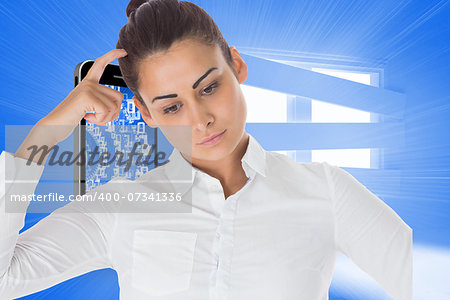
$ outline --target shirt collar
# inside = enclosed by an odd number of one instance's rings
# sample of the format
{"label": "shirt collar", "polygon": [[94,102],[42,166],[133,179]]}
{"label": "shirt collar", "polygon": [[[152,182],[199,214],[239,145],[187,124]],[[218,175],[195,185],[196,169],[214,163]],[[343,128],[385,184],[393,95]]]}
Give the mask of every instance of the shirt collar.
{"label": "shirt collar", "polygon": [[249,143],[245,153],[241,160],[243,168],[248,178],[249,177],[253,177],[253,171],[255,171],[264,177],[266,177],[266,151],[262,147],[252,135],[248,134],[249,136]]}
{"label": "shirt collar", "polygon": [[[180,192],[183,194],[191,187],[196,176],[200,173],[208,175],[207,174],[194,166],[182,156],[178,149],[174,148],[168,159],[168,162],[164,165],[167,178],[172,184],[177,193]],[[267,173],[266,168],[266,152],[252,135],[249,134],[249,142],[245,153],[241,160],[242,166],[247,177],[253,178],[257,172],[265,178]]]}

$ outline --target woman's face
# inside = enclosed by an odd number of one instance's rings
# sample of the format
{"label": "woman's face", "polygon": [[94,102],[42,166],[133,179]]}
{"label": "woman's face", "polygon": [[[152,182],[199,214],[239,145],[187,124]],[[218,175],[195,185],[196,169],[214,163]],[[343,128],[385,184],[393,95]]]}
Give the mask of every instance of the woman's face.
{"label": "woman's face", "polygon": [[[240,86],[247,78],[247,66],[238,53],[235,47],[231,46],[230,50],[232,54],[234,70],[227,64],[218,45],[210,46],[190,39],[186,39],[172,45],[167,52],[151,55],[141,63],[139,77],[139,91],[149,111],[134,97],[134,102],[140,111],[145,122],[152,127],[159,127],[171,144],[186,156],[204,160],[218,160],[227,156],[234,150],[244,136],[247,112],[246,103]],[[200,144],[203,139],[225,131],[218,143],[212,145]]]}

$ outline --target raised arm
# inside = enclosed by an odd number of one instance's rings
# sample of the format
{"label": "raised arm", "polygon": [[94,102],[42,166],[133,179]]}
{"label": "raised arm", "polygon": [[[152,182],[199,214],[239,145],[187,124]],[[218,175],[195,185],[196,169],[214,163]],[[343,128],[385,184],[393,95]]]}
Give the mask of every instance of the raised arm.
{"label": "raised arm", "polygon": [[[19,231],[23,227],[28,202],[11,203],[9,196],[13,194],[24,195],[33,194],[42,173],[44,163],[50,151],[42,157],[36,154],[33,158],[30,154],[32,147],[48,147],[48,149],[67,138],[83,117],[92,124],[103,125],[117,118],[120,112],[123,94],[98,83],[106,66],[115,59],[127,55],[124,49],[115,49],[96,59],[85,78],[77,85],[61,103],[35,125],[14,155],[6,152],[1,153],[0,188],[0,299],[8,299],[23,296],[47,288],[72,277],[100,268],[112,267],[110,256],[110,242],[115,222],[113,213],[102,207],[91,204],[87,206],[82,202],[74,201],[58,209],[29,229],[19,235]],[[6,209],[6,204],[14,204],[14,213],[9,213]],[[32,165],[26,164],[29,159]]]}
{"label": "raised arm", "polygon": [[346,171],[334,165],[324,163],[330,189],[330,196],[333,202],[335,218],[335,233],[336,245],[340,251],[354,261],[362,270],[366,272],[379,283],[388,294],[396,300],[412,300],[412,267],[413,263],[412,256],[412,230],[393,210]]}
{"label": "raised arm", "polygon": [[[88,212],[81,202],[72,202],[63,207],[56,210],[33,226],[19,235],[19,231],[23,226],[27,206],[22,206],[23,212],[11,213],[5,213],[6,197],[17,189],[22,194],[33,193],[42,172],[43,167],[34,163],[30,166],[26,166],[26,160],[16,157],[9,153],[3,151],[0,157],[2,170],[7,159],[10,168],[8,178],[15,178],[14,182],[5,185],[4,172],[0,180],[0,299],[9,299],[24,296],[47,288],[73,277],[101,268],[113,267],[110,257],[110,241],[114,226],[114,214]],[[26,183],[20,182],[21,178],[30,179],[34,176],[35,182]]]}

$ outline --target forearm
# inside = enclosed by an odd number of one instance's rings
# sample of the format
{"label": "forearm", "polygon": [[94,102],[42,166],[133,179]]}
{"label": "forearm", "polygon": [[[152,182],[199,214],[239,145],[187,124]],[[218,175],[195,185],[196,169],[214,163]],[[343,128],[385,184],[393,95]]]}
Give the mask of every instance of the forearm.
{"label": "forearm", "polygon": [[36,123],[33,127],[25,139],[15,153],[14,156],[24,159],[28,161],[32,161],[40,165],[44,165],[49,153],[52,151],[42,151],[33,156],[33,149],[45,149],[49,150],[58,143],[58,139],[56,138],[58,135],[57,131],[66,130],[63,126],[53,125],[50,123],[46,122],[45,118]]}
{"label": "forearm", "polygon": [[112,266],[109,257],[109,240],[111,236],[111,229],[115,221],[112,214],[96,214],[90,213],[89,208],[96,212],[102,212],[101,208],[86,205],[82,202],[73,201],[64,206],[59,208],[30,228],[19,234],[24,222],[29,201],[14,201],[13,195],[33,195],[44,167],[33,163],[28,166],[25,160],[4,151],[0,156],[2,170],[0,180],[0,299],[10,299],[24,296],[52,286],[68,279],[94,270]]}
{"label": "forearm", "polygon": [[19,196],[33,194],[35,190],[43,171],[43,167],[36,164],[26,165],[26,161],[7,152],[0,153],[0,166],[1,170],[0,174],[0,275],[2,275],[8,270],[20,229],[23,228],[25,216],[29,202],[27,201],[14,201],[13,196],[17,195]]}

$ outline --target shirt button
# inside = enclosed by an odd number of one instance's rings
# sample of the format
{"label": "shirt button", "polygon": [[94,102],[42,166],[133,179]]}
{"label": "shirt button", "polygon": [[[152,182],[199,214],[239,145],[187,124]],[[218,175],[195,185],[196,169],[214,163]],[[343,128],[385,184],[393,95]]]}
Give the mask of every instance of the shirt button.
{"label": "shirt button", "polygon": [[219,232],[215,232],[217,233],[215,235],[217,239],[220,239],[220,235],[221,236]]}

